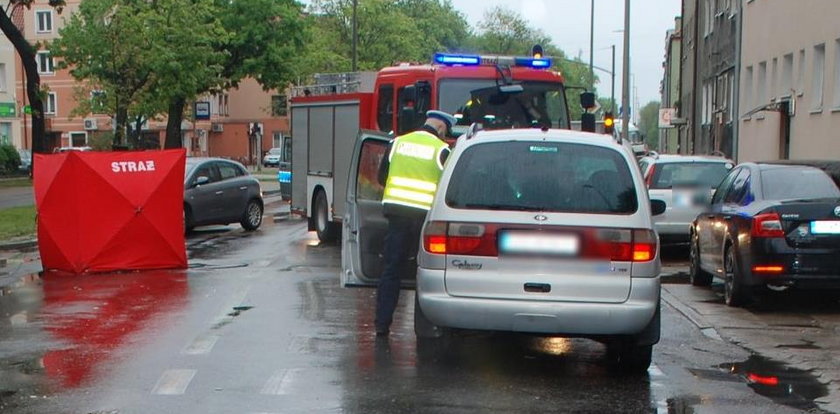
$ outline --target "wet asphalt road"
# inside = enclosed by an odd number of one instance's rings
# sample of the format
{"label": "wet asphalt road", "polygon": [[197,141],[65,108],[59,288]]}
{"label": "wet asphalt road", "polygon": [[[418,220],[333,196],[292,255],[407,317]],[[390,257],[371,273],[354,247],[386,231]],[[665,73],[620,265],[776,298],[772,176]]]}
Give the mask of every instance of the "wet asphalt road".
{"label": "wet asphalt road", "polygon": [[[190,270],[81,276],[33,275],[1,290],[0,301],[0,413],[510,413],[514,412],[603,413],[789,413],[815,408],[802,391],[790,397],[788,383],[763,385],[754,378],[750,387],[743,378],[768,365],[737,346],[706,336],[669,305],[663,305],[663,340],[654,350],[654,364],[646,377],[626,377],[607,368],[603,345],[590,341],[470,332],[458,335],[446,349],[417,344],[412,330],[413,292],[404,291],[389,340],[377,340],[373,334],[373,290],[339,288],[340,247],[320,244],[300,220],[267,222],[259,232],[245,233],[238,226],[200,231],[189,238]],[[789,371],[797,389],[820,392],[807,375]],[[777,394],[788,406],[753,392],[763,387],[766,394]]]}

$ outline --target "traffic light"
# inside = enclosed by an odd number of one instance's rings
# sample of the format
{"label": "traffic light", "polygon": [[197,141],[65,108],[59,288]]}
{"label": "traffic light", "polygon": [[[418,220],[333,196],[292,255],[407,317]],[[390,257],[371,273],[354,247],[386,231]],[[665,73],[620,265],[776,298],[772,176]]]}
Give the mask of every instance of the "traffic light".
{"label": "traffic light", "polygon": [[543,56],[543,49],[541,45],[537,44],[532,47],[532,57],[537,58],[542,58]]}
{"label": "traffic light", "polygon": [[614,117],[612,113],[613,112],[605,112],[604,115],[603,126],[604,124],[604,133],[612,135],[614,132],[614,128],[615,126],[614,121]]}
{"label": "traffic light", "polygon": [[584,112],[581,117],[581,131],[590,132],[596,132],[596,119],[594,114],[590,113]]}

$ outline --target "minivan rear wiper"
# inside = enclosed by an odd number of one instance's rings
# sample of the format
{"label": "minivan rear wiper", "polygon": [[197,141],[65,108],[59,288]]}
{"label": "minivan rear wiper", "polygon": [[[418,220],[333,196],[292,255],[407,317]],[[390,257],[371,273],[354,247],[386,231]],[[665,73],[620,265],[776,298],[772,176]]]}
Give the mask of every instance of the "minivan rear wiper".
{"label": "minivan rear wiper", "polygon": [[505,204],[489,204],[469,203],[464,205],[464,207],[469,208],[476,209],[499,210],[526,211],[544,211],[544,209],[535,207],[519,205]]}

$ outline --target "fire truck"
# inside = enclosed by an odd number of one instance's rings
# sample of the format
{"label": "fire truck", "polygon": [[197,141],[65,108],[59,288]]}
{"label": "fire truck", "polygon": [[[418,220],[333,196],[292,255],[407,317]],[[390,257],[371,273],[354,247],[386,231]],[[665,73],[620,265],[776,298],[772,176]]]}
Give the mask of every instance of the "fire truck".
{"label": "fire truck", "polygon": [[552,59],[538,55],[513,57],[438,53],[428,64],[403,63],[374,72],[317,75],[315,84],[292,88],[290,103],[292,145],[291,212],[308,218],[309,230],[315,230],[321,241],[336,239],[344,215],[347,180],[357,139],[366,131],[395,136],[417,129],[424,123],[426,110],[437,109],[451,113],[460,120],[453,130],[455,137],[464,132],[475,122],[485,129],[518,128],[552,128],[571,129],[562,74],[551,69]]}

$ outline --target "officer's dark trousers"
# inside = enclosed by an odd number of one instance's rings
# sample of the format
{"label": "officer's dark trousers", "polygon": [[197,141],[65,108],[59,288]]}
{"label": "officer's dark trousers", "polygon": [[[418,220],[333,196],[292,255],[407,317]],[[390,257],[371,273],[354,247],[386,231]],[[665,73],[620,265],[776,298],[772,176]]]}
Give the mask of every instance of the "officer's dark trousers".
{"label": "officer's dark trousers", "polygon": [[376,314],[375,324],[377,332],[387,331],[391,325],[400,292],[400,283],[402,276],[413,270],[409,267],[415,265],[410,259],[416,257],[421,228],[423,221],[423,217],[409,217],[394,215],[388,215],[389,225],[385,239],[384,254],[384,268],[380,278],[377,291]]}

